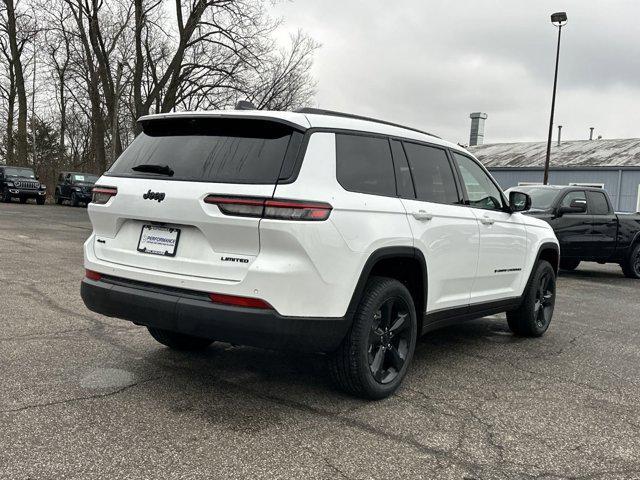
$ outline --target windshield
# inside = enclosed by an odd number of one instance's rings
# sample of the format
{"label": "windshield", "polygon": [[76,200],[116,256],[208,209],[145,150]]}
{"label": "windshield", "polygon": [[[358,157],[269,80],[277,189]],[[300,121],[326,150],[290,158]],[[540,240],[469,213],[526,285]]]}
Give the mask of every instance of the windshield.
{"label": "windshield", "polygon": [[531,198],[532,206],[533,209],[545,210],[549,209],[552,205],[560,190],[558,190],[547,188],[531,188],[515,187],[508,190],[509,191],[521,191],[528,194]]}
{"label": "windshield", "polygon": [[5,167],[5,176],[10,177],[24,177],[31,178],[35,179],[35,174],[33,170],[29,168],[11,167]]}
{"label": "windshield", "polygon": [[79,182],[90,183],[95,184],[97,181],[99,177],[95,175],[87,174],[73,174],[72,176],[73,178],[73,182]]}
{"label": "windshield", "polygon": [[[291,127],[263,120],[201,119],[178,119],[151,120],[143,125],[144,130],[123,153],[106,174],[148,178],[163,173],[163,178],[169,180],[191,180],[208,182],[270,184],[277,182],[293,131]],[[173,172],[169,175],[164,174],[165,169]]]}

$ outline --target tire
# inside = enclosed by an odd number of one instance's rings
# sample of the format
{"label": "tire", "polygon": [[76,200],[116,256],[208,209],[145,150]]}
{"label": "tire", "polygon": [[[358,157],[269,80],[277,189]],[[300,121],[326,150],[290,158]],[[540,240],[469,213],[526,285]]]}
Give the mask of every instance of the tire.
{"label": "tire", "polygon": [[555,272],[550,263],[544,260],[540,260],[535,267],[534,273],[526,288],[524,298],[519,308],[507,313],[507,321],[512,332],[516,335],[526,337],[541,337],[549,327],[553,314],[555,304],[556,282]]}
{"label": "tire", "polygon": [[199,337],[192,336],[158,328],[147,327],[148,331],[155,340],[171,349],[183,351],[196,351],[205,349],[213,343],[213,340]]}
{"label": "tire", "polygon": [[39,205],[44,205],[45,203],[46,198],[44,196],[40,196],[36,198],[36,203]]}
{"label": "tire", "polygon": [[2,201],[6,203],[10,203],[11,201],[11,195],[7,188],[5,188],[2,193]]}
{"label": "tire", "polygon": [[70,200],[71,204],[73,207],[77,207],[79,206],[79,202],[77,198],[77,196],[75,192],[74,191],[71,195]]}
{"label": "tire", "polygon": [[560,268],[561,270],[572,271],[576,269],[579,265],[581,262],[580,260],[568,259],[564,260],[560,260]]}
{"label": "tire", "polygon": [[62,205],[63,201],[64,200],[60,197],[58,192],[56,192],[55,196],[55,200],[56,204],[61,205]]}
{"label": "tire", "polygon": [[621,265],[623,272],[626,277],[636,279],[640,279],[640,242],[634,245],[631,249],[630,253],[626,259]]}
{"label": "tire", "polygon": [[329,356],[329,369],[332,379],[340,389],[350,394],[368,399],[383,399],[393,394],[401,385],[413,357],[417,336],[417,321],[414,303],[410,293],[404,285],[397,280],[384,277],[372,277],[368,281],[355,313],[351,327],[337,351]]}

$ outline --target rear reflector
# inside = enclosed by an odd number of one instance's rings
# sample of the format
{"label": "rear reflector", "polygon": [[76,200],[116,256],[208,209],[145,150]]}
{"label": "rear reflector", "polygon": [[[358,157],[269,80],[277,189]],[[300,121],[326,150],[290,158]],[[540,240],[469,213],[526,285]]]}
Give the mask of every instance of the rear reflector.
{"label": "rear reflector", "polygon": [[97,272],[87,269],[85,271],[85,277],[91,280],[98,281],[101,279],[101,274]]}
{"label": "rear reflector", "polygon": [[221,294],[215,293],[210,293],[210,298],[213,303],[243,307],[249,308],[268,309],[273,309],[272,306],[263,300],[255,298]]}
{"label": "rear reflector", "polygon": [[106,204],[111,197],[117,195],[117,187],[109,187],[97,186],[92,189],[92,203],[97,204]]}
{"label": "rear reflector", "polygon": [[287,220],[320,221],[326,220],[330,215],[332,208],[330,204],[322,202],[317,202],[250,197],[233,197],[213,195],[209,195],[204,199],[205,203],[213,204],[217,205],[221,212],[226,215],[243,216],[272,219]]}

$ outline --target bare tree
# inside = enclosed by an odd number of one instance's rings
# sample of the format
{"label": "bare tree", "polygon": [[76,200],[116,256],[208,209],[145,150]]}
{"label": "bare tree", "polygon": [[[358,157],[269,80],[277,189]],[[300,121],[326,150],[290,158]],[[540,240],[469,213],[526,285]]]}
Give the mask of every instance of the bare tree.
{"label": "bare tree", "polygon": [[15,156],[13,160],[19,163],[27,163],[27,120],[28,112],[27,95],[25,83],[25,72],[23,64],[23,54],[25,46],[32,40],[35,30],[30,23],[31,19],[24,13],[16,10],[18,0],[3,0],[4,4],[2,23],[1,27],[7,38],[8,52],[10,56],[9,63],[13,71],[13,79],[18,107],[17,130],[15,134]]}

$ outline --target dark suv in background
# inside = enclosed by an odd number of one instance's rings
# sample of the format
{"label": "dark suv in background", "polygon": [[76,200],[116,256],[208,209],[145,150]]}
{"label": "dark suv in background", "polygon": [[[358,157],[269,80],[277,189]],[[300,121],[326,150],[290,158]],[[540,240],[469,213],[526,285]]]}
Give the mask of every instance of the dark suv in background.
{"label": "dark suv in background", "polygon": [[37,204],[41,205],[45,203],[46,195],[46,186],[40,182],[33,169],[29,167],[9,166],[0,165],[0,194],[3,202],[10,202],[14,198],[18,198],[21,203],[26,203],[27,200],[31,198],[36,200]]}
{"label": "dark suv in background", "polygon": [[54,197],[57,204],[62,204],[65,200],[69,201],[71,205],[75,207],[82,203],[87,205],[91,200],[93,186],[99,177],[93,174],[78,172],[61,172],[58,177],[58,182],[55,189]]}

